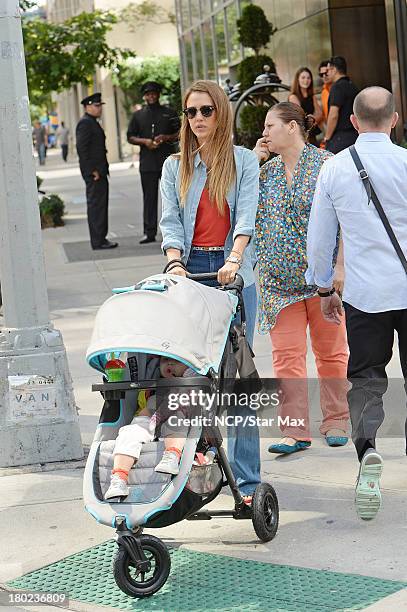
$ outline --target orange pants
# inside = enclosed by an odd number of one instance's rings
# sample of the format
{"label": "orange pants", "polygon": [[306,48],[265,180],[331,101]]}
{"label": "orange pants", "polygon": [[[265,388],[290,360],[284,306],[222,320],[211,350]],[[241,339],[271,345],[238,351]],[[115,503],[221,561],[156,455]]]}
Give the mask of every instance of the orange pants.
{"label": "orange pants", "polygon": [[316,296],[290,305],[279,312],[276,324],[270,332],[272,349],[274,376],[281,379],[282,399],[279,409],[279,423],[284,436],[289,436],[299,440],[310,440],[307,371],[306,366],[307,344],[307,326],[309,326],[312,349],[315,357],[320,387],[320,400],[323,418],[320,428],[322,434],[335,427],[347,432],[349,412],[346,393],[348,389],[347,375],[348,349],[344,315],[339,326],[324,320],[320,308],[320,298]]}

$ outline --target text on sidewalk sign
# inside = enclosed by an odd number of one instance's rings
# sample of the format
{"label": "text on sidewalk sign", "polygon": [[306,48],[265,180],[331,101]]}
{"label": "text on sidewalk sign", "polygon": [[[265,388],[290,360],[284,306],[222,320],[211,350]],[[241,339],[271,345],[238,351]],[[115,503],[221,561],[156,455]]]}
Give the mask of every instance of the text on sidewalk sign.
{"label": "text on sidewalk sign", "polygon": [[29,420],[38,417],[42,418],[57,417],[56,387],[54,378],[49,376],[31,375],[17,375],[8,377],[9,385],[9,409],[8,420],[15,421]]}

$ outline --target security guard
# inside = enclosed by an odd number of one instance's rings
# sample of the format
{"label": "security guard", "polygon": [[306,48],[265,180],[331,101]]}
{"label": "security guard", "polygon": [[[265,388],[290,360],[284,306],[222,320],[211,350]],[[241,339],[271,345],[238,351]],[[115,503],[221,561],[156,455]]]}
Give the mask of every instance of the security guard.
{"label": "security guard", "polygon": [[103,249],[111,249],[117,247],[118,243],[107,240],[108,226],[108,201],[109,187],[108,180],[109,168],[106,155],[105,134],[97,119],[101,117],[104,102],[102,102],[100,93],[96,93],[83,99],[81,103],[84,107],[85,113],[78,123],[76,129],[76,144],[81,173],[86,185],[87,212],[90,237],[92,249],[96,250]]}
{"label": "security guard", "polygon": [[140,171],[144,202],[143,211],[143,220],[145,237],[140,241],[140,245],[155,242],[157,230],[158,200],[158,189],[163,163],[168,156],[175,152],[174,144],[178,139],[178,134],[180,126],[180,121],[176,112],[168,106],[164,106],[159,103],[159,99],[162,87],[159,83],[152,81],[144,83],[141,90],[146,104],[141,110],[134,113],[129,124],[127,135],[128,142],[134,145],[140,145]]}

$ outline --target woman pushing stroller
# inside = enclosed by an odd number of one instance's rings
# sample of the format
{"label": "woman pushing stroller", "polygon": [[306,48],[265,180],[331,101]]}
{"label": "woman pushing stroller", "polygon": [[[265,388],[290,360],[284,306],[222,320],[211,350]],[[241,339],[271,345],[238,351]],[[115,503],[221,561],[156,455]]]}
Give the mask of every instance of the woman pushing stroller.
{"label": "woman pushing stroller", "polygon": [[[167,158],[163,167],[161,185],[162,206],[163,210],[160,226],[163,237],[162,247],[168,259],[167,272],[185,277],[187,271],[194,274],[217,272],[217,282],[222,285],[233,282],[238,271],[244,280],[243,298],[246,316],[248,342],[252,346],[257,306],[257,299],[252,262],[252,250],[251,239],[254,233],[258,194],[259,165],[254,153],[242,147],[234,146],[232,140],[232,111],[227,96],[220,86],[213,82],[201,80],[194,83],[185,93],[183,103],[183,119],[180,134],[180,153]],[[228,430],[228,453],[230,462],[240,490],[249,505],[254,490],[260,481],[260,466],[259,435],[257,427],[243,427],[238,425]]]}

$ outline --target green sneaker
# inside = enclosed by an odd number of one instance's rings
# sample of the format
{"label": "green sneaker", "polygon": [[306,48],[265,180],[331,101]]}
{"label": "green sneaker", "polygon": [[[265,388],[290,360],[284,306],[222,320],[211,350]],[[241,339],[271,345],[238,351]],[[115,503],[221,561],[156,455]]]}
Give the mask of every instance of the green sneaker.
{"label": "green sneaker", "polygon": [[383,470],[383,459],[373,448],[369,448],[365,453],[362,459],[356,486],[355,495],[355,499],[356,511],[359,518],[366,521],[371,520],[375,518],[381,506],[380,478]]}

